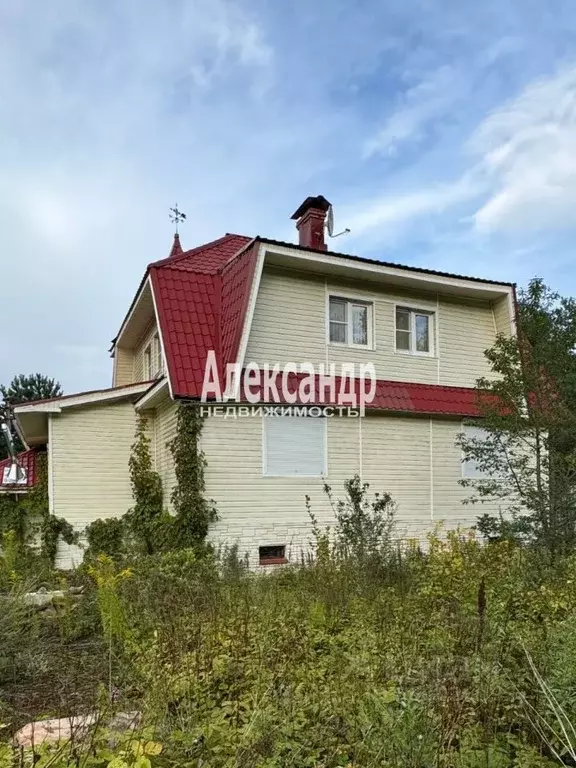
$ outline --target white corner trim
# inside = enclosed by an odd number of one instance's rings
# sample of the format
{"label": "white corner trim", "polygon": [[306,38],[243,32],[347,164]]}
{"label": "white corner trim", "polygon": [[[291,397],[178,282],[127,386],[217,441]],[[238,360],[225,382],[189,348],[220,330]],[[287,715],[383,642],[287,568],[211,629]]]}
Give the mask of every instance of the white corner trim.
{"label": "white corner trim", "polygon": [[434,469],[433,465],[434,463],[433,440],[433,421],[432,417],[429,417],[429,462],[430,484],[430,520],[434,521]]}
{"label": "white corner trim", "polygon": [[359,474],[361,482],[363,482],[363,445],[362,422],[364,417],[361,414],[358,418],[359,428],[358,440],[359,448]]}
{"label": "white corner trim", "polygon": [[163,338],[163,330],[160,323],[156,299],[150,274],[146,282],[149,282],[153,303],[157,333],[160,343],[161,352],[164,371],[168,383],[170,398],[173,399],[173,391],[165,350]]}
{"label": "white corner trim", "polygon": [[265,244],[261,243],[259,246],[257,259],[249,297],[248,310],[244,322],[237,358],[237,366],[238,374],[232,392],[225,392],[225,398],[232,396],[237,400],[239,399],[240,391],[241,378],[239,374],[243,367],[245,358],[256,305],[264,263],[266,250]]}
{"label": "white corner trim", "polygon": [[48,414],[48,442],[47,449],[48,488],[49,510],[49,514],[55,514],[54,509],[54,477],[53,454],[53,440],[52,415]]}
{"label": "white corner trim", "polygon": [[516,306],[515,299],[514,290],[511,289],[508,295],[509,314],[511,335],[515,337],[517,335],[516,318]]}

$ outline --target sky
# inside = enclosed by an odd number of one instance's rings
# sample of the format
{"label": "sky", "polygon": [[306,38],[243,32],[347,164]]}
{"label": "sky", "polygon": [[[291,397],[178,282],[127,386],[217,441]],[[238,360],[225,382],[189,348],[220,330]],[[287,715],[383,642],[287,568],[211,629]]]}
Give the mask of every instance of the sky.
{"label": "sky", "polygon": [[0,384],[20,373],[40,372],[60,380],[66,393],[110,385],[112,366],[108,350],[148,263],[169,255],[173,230],[167,211],[176,202],[188,216],[180,235],[186,249],[228,232],[296,240],[291,214],[307,195],[324,194],[334,205],[336,229],[351,228],[351,234],[333,242],[334,250],[395,262],[525,284],[536,275],[566,296],[576,293],[576,6],[572,0],[354,0],[83,0],[0,0]]}

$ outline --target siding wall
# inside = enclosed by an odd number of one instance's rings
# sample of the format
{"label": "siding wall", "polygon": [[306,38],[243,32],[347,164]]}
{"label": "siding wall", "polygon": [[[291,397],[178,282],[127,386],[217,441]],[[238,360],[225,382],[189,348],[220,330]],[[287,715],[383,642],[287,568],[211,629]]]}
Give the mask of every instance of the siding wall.
{"label": "siding wall", "polygon": [[[328,482],[333,488],[335,498],[342,497],[342,482],[359,472],[363,480],[370,483],[372,492],[389,492],[397,504],[397,533],[402,536],[422,537],[438,523],[444,523],[446,528],[472,525],[478,515],[486,512],[497,513],[498,509],[491,505],[473,506],[461,504],[470,492],[458,484],[461,474],[461,453],[454,441],[462,428],[460,421],[378,415],[362,419],[334,418],[328,420]],[[260,418],[227,419],[212,417],[206,420],[202,434],[202,446],[208,462],[205,475],[207,495],[216,501],[220,520],[211,528],[211,538],[217,544],[238,542],[240,555],[248,553],[251,564],[258,563],[258,546],[270,544],[285,544],[292,559],[297,560],[308,551],[311,534],[304,496],[309,495],[313,512],[322,526],[333,523],[333,514],[323,490],[321,478],[262,477],[262,422]]]}
{"label": "siding wall", "polygon": [[[49,458],[53,482],[53,513],[65,517],[78,530],[82,530],[91,522],[100,517],[122,516],[130,507],[132,502],[128,464],[130,449],[134,439],[136,417],[133,404],[126,402],[67,410],[60,414],[51,414],[51,442]],[[80,548],[61,545],[57,562],[62,566],[68,566],[81,561],[83,554]]]}
{"label": "siding wall", "polygon": [[[489,367],[482,353],[495,342],[495,322],[491,303],[449,298],[421,292],[406,292],[392,287],[388,290],[375,289],[373,283],[329,280],[292,271],[268,268],[263,272],[245,361],[279,363],[309,361],[316,365],[343,362],[374,362],[379,378],[473,387],[478,377],[489,374]],[[341,294],[365,298],[374,302],[375,350],[336,347],[327,344],[326,329],[327,298],[328,294]],[[436,311],[436,334],[435,355],[431,357],[412,356],[395,352],[395,303],[419,306]],[[502,313],[499,321],[505,322]]]}
{"label": "siding wall", "polygon": [[511,330],[510,325],[510,311],[508,298],[504,298],[492,303],[495,323],[497,332],[509,335]]}
{"label": "siding wall", "polygon": [[116,347],[114,357],[113,386],[122,386],[135,383],[134,377],[134,351],[123,347]]}
{"label": "siding wall", "polygon": [[177,405],[172,401],[168,399],[155,409],[154,428],[154,441],[155,469],[160,475],[164,492],[164,503],[167,508],[171,508],[170,499],[172,489],[175,484],[174,464],[168,444],[176,434],[176,421]]}

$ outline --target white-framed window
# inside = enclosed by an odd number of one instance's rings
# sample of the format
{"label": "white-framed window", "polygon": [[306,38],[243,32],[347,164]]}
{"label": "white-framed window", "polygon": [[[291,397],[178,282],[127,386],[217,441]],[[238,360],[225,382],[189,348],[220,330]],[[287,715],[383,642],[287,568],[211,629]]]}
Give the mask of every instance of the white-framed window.
{"label": "white-framed window", "polygon": [[153,366],[152,359],[153,361],[152,343],[149,343],[146,347],[144,351],[144,370],[145,380],[150,380],[154,378],[153,373]]}
{"label": "white-framed window", "polygon": [[263,475],[281,477],[321,477],[327,475],[327,426],[326,419],[321,417],[295,416],[263,416]]}
{"label": "white-framed window", "polygon": [[[491,476],[480,469],[477,461],[471,457],[467,459],[463,457],[462,462],[462,477],[468,479],[487,479]],[[485,440],[489,434],[486,430],[481,427],[467,424],[463,426],[463,433],[466,439],[473,439],[481,441]]]}
{"label": "white-framed window", "polygon": [[159,335],[155,334],[151,341],[146,347],[144,351],[144,373],[147,381],[158,377],[163,371],[163,367],[162,354]]}
{"label": "white-framed window", "polygon": [[373,304],[370,302],[337,296],[329,296],[328,336],[330,344],[335,344],[364,347],[372,347],[373,327]]}
{"label": "white-framed window", "polygon": [[434,312],[426,310],[401,306],[395,306],[395,348],[397,352],[417,355],[432,356],[434,352]]}

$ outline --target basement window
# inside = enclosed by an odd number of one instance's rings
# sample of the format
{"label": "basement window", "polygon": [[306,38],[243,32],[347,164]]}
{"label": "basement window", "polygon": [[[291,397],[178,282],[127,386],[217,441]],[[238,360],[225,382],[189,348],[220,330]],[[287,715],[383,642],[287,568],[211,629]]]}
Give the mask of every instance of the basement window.
{"label": "basement window", "polygon": [[285,555],[285,545],[267,545],[259,547],[259,562],[260,566],[282,564],[286,564],[288,561]]}

